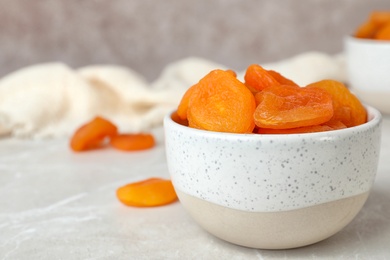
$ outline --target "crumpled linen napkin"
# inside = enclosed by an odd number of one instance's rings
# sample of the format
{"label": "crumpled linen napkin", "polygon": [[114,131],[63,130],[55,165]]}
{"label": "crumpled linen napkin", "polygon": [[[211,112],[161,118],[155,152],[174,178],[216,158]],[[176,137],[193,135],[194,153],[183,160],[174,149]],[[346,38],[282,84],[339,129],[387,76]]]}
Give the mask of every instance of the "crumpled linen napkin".
{"label": "crumpled linen napkin", "polygon": [[[117,125],[120,132],[136,132],[147,131],[154,127],[161,125],[165,115],[176,108],[186,90],[214,68],[227,69],[226,66],[205,59],[194,57],[190,57],[170,64],[163,70],[159,78],[153,82],[147,82],[143,76],[130,68],[112,65],[94,65],[81,68],[73,69],[62,63],[51,63],[39,64],[20,69],[0,79],[0,135],[10,135],[16,137],[35,138],[64,137],[69,136],[81,125],[98,115],[105,117]],[[315,81],[328,78],[345,81],[344,63],[342,54],[333,56],[316,52],[309,52],[281,61],[261,65],[268,69],[273,69],[290,78],[302,86]],[[238,73],[238,78],[243,79],[244,71]]]}

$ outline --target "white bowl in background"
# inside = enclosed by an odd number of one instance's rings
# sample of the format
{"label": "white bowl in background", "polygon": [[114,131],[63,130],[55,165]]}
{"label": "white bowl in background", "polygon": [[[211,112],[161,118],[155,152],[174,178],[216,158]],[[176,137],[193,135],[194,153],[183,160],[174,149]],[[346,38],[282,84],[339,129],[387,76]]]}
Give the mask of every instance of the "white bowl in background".
{"label": "white bowl in background", "polygon": [[353,92],[365,103],[375,107],[384,113],[390,113],[390,41],[357,38],[352,36],[347,36],[344,41],[344,48],[346,56],[347,83]]}

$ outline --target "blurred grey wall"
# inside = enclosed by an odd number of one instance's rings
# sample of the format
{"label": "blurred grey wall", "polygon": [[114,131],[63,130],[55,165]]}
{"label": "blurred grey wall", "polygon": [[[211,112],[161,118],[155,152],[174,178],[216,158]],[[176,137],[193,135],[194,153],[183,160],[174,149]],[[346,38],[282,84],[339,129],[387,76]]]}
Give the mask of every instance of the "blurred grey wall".
{"label": "blurred grey wall", "polygon": [[331,54],[342,51],[342,40],[344,35],[352,32],[367,16],[370,11],[376,9],[390,10],[390,0],[249,0],[245,1],[233,0],[196,0],[192,1],[174,0],[43,0],[0,0],[0,76],[22,67],[36,63],[52,61],[61,61],[75,67],[93,64],[115,64],[127,66],[139,72],[151,80],[155,79],[167,63],[189,56],[200,56],[228,66],[234,69],[241,70],[251,63],[261,63],[279,60],[306,51],[322,51]]}

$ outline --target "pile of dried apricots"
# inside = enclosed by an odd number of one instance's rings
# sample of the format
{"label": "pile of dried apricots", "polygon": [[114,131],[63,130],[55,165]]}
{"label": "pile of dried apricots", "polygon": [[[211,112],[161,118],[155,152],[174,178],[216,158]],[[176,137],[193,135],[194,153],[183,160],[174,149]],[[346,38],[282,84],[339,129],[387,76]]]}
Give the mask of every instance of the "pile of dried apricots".
{"label": "pile of dried apricots", "polygon": [[369,16],[367,20],[358,27],[355,33],[355,37],[360,38],[380,40],[390,40],[390,11],[372,11]]}
{"label": "pile of dried apricots", "polygon": [[193,128],[219,132],[273,134],[304,133],[316,132],[333,130],[356,126],[366,122],[367,116],[365,108],[356,96],[352,94],[346,86],[340,82],[332,80],[324,80],[302,87],[277,72],[265,69],[259,65],[253,64],[247,68],[243,82],[237,79],[236,74],[230,70],[213,70],[204,77],[196,84],[189,88],[182,98],[177,110],[172,116],[175,121]]}

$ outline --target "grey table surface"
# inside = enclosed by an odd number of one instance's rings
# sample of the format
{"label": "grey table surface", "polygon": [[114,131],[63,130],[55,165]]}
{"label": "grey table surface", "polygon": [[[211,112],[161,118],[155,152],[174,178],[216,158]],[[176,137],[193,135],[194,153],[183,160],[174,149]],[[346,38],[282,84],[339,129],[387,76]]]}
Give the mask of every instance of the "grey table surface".
{"label": "grey table surface", "polygon": [[163,130],[159,128],[154,131],[158,144],[156,148],[144,152],[126,153],[110,149],[97,150],[86,153],[76,154],[70,151],[67,139],[43,140],[23,140],[11,138],[0,138],[0,259],[194,259],[390,259],[390,117],[384,115],[381,153],[376,180],[369,198],[361,211],[349,225],[331,238],[310,246],[289,250],[263,250],[240,247],[223,241],[202,230],[185,211],[179,202],[166,206],[154,208],[137,208],[127,207],[119,203],[115,196],[116,189],[127,183],[153,176],[169,177],[164,150]]}

